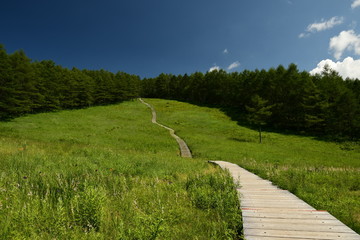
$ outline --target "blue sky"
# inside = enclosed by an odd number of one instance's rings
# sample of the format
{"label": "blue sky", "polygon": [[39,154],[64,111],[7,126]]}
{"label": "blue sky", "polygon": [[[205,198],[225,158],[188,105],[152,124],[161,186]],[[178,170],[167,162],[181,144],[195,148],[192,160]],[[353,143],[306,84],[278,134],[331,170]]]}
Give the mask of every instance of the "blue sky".
{"label": "blue sky", "polygon": [[113,72],[123,71],[143,77],[153,77],[163,73],[183,74],[198,71],[205,72],[218,67],[230,72],[276,67],[280,64],[287,66],[291,63],[297,64],[299,69],[316,72],[326,63],[343,74],[358,74],[360,79],[360,36],[360,0],[180,0],[67,0],[57,1],[53,0],[13,0],[2,2],[0,9],[0,41],[9,53],[22,48],[32,60],[53,60],[58,64],[68,68],[105,69]]}

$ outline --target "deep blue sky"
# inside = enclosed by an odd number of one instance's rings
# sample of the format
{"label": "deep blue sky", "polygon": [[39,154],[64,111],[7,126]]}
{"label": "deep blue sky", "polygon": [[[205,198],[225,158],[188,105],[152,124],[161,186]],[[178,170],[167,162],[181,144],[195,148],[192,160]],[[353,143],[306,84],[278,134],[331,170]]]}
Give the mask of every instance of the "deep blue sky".
{"label": "deep blue sky", "polygon": [[[359,38],[360,30],[357,23],[360,18],[360,7],[351,6],[355,0],[175,0],[66,0],[59,1],[50,0],[13,0],[2,2],[0,6],[0,41],[9,53],[22,48],[32,60],[50,59],[63,66],[91,69],[104,69],[115,72],[122,71],[146,77],[154,77],[163,72],[177,74],[192,73],[196,71],[206,72],[212,67],[217,66],[228,71],[240,71],[276,67],[280,64],[286,66],[290,63],[296,63],[300,70],[312,70],[323,58],[341,61],[348,56],[357,58],[360,53],[356,52],[356,40],[339,59],[334,58],[334,49],[329,48],[330,39],[345,31],[353,30],[353,35]],[[320,30],[310,30],[309,24],[330,22],[333,17],[335,24]],[[240,65],[230,70],[228,68],[233,63]]]}

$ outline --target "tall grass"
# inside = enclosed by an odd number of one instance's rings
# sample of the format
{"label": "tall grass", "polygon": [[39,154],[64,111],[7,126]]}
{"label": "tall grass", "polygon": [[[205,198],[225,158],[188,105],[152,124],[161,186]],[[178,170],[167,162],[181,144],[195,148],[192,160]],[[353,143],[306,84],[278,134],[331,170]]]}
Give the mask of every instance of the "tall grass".
{"label": "tall grass", "polygon": [[219,110],[191,105],[186,103],[153,99],[147,99],[155,108],[158,113],[158,118],[160,122],[177,130],[177,134],[187,142],[195,158],[231,161],[265,178],[269,179],[279,186],[294,193],[316,208],[328,211],[360,234],[360,143],[352,142],[339,143],[322,141],[313,137],[309,137],[269,132],[263,132],[263,144],[259,144],[257,131],[239,125]]}
{"label": "tall grass", "polygon": [[[233,187],[229,176],[203,161],[180,158],[176,141],[169,136],[168,132],[151,123],[151,114],[147,107],[136,101],[110,106],[95,107],[83,110],[65,111],[25,116],[12,121],[0,123],[0,239],[227,239],[237,239],[241,230],[241,226],[239,208],[236,204],[236,195],[230,195],[224,200],[222,196],[227,195]],[[211,200],[216,207],[209,208],[198,203],[198,195]],[[202,182],[202,188],[193,187],[196,181]],[[217,192],[207,191],[216,186]]]}

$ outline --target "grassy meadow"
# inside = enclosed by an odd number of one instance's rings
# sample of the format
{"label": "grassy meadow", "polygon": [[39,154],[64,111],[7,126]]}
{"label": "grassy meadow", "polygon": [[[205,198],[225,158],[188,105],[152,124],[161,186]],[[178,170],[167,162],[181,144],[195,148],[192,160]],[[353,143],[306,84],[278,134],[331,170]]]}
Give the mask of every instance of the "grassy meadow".
{"label": "grassy meadow", "polygon": [[223,160],[235,163],[265,178],[269,179],[282,188],[290,191],[319,210],[324,210],[328,211],[360,234],[360,143],[348,142],[339,143],[322,141],[311,137],[293,135],[270,132],[263,132],[263,144],[259,144],[258,133],[257,131],[239,125],[233,121],[221,111],[217,109],[202,107],[176,101],[171,101],[152,99],[145,100],[153,105],[157,112],[159,122],[175,129],[177,134],[187,142],[195,158],[214,160]]}
{"label": "grassy meadow", "polygon": [[[180,133],[189,141],[199,159],[181,159],[176,141],[170,137],[168,131],[151,123],[151,114],[149,109],[138,101],[131,101],[115,105],[94,107],[87,109],[38,114],[21,117],[8,122],[0,122],[0,239],[239,239],[241,234],[241,218],[234,184],[228,174],[209,164],[200,157],[201,149],[194,145],[198,141],[198,137],[192,139],[183,129]],[[174,125],[170,112],[161,111],[160,119],[171,124],[175,129],[181,125]],[[166,106],[166,101],[153,101],[159,110]],[[172,102],[177,110],[178,106],[183,106],[192,111],[193,107]],[[193,124],[197,125],[199,119],[194,119]],[[209,158],[215,152],[209,152]],[[209,148],[206,143],[203,149]],[[169,114],[169,118],[161,119]],[[224,119],[224,125],[229,123]],[[204,116],[210,113],[205,111]]]}

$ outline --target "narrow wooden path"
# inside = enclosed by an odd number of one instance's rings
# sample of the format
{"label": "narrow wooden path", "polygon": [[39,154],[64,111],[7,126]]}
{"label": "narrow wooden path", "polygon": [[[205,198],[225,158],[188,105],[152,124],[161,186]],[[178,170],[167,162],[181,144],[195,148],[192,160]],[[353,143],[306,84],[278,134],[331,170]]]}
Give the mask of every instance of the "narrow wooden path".
{"label": "narrow wooden path", "polygon": [[[217,164],[223,169],[229,171],[238,187],[239,197],[243,220],[244,236],[246,240],[336,240],[360,240],[360,236],[326,211],[320,211],[315,209],[289,192],[278,188],[269,181],[265,180],[235,164],[223,161],[208,161],[211,163]],[[138,99],[152,110],[152,122],[170,131],[171,136],[175,138],[179,145],[182,157],[192,158],[190,150],[184,141],[176,135],[174,130],[157,122],[155,109],[140,98]]]}
{"label": "narrow wooden path", "polygon": [[312,239],[323,240],[360,240],[360,235],[359,235],[334,217],[326,211],[318,211],[286,190],[282,190],[275,186],[269,181],[263,179],[232,163],[221,161],[209,161],[218,165],[223,169],[227,169],[233,177],[235,182],[240,185],[237,189],[239,196],[242,212],[243,219],[244,235],[246,240],[308,240]]}
{"label": "narrow wooden path", "polygon": [[190,150],[185,142],[185,141],[175,134],[175,132],[173,129],[161,124],[157,122],[157,117],[155,109],[149,104],[144,101],[140,98],[139,97],[140,102],[141,102],[150,108],[152,112],[152,123],[156,124],[161,127],[166,129],[169,130],[171,136],[176,140],[178,144],[180,149],[181,157],[188,158],[192,158],[192,154],[191,154]]}

